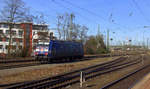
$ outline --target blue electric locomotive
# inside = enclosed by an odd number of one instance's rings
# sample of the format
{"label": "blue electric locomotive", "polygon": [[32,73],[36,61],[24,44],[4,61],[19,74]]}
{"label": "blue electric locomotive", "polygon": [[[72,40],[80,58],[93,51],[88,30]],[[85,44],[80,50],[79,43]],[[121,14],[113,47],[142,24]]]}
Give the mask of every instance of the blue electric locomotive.
{"label": "blue electric locomotive", "polygon": [[81,43],[73,41],[65,41],[51,40],[49,44],[48,55],[48,61],[57,60],[65,59],[69,59],[82,58],[84,56],[83,45]]}

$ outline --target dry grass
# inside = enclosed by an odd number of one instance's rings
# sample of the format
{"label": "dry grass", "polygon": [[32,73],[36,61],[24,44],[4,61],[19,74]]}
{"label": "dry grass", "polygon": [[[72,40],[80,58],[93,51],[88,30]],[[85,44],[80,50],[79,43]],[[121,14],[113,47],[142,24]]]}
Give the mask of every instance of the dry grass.
{"label": "dry grass", "polygon": [[114,58],[108,57],[110,58],[97,58],[92,60],[82,61],[74,63],[66,64],[62,64],[54,66],[48,66],[45,68],[30,70],[26,70],[28,71],[12,74],[8,75],[1,78],[0,79],[0,84],[6,84],[20,82],[27,81],[36,80],[47,77],[55,75],[66,72],[82,68],[87,67],[91,65],[93,65],[101,63],[106,61],[110,61],[110,60],[118,58],[119,57],[112,57]]}

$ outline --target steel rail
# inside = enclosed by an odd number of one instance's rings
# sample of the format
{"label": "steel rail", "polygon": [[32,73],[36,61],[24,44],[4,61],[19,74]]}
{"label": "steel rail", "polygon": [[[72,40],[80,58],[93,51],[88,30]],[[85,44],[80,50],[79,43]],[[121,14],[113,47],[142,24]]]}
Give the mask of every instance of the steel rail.
{"label": "steel rail", "polygon": [[107,89],[112,86],[123,80],[127,78],[140,71],[148,67],[150,67],[150,65],[147,65],[143,67],[134,71],[129,73],[126,75],[120,78],[119,79],[107,84],[101,88],[99,89]]}
{"label": "steel rail", "polygon": [[[37,89],[50,87],[53,88],[67,86],[65,85],[72,84],[78,82],[79,82],[79,78],[78,80],[74,80],[74,81],[72,80],[77,78],[81,75],[79,73],[73,76],[68,76],[60,77],[57,79],[51,81],[47,81],[42,83],[39,83],[46,80],[42,80],[39,82],[40,81],[32,82],[18,86],[18,85],[13,87],[7,88],[10,89],[14,89],[18,88],[17,89],[19,88],[24,89],[28,89],[37,88]],[[138,61],[133,60],[125,63],[124,63],[116,65],[113,65],[111,68],[111,65],[104,66],[103,68],[104,70],[109,69],[111,70],[109,70],[98,73],[100,70],[100,68],[95,69],[90,71],[91,72],[87,72],[86,76],[88,74],[90,74],[95,72],[97,74],[86,77],[87,79],[91,78],[96,75],[97,77],[97,75],[106,73],[119,69],[126,67],[131,65],[136,64],[142,61],[140,60],[136,60]],[[69,82],[63,85],[60,84],[63,83],[67,82],[68,81],[72,81],[70,82]],[[57,86],[57,84],[61,85],[62,86]],[[78,72],[80,71],[82,70],[78,70]],[[87,67],[86,69],[88,69]],[[121,67],[118,67],[119,66]],[[116,67],[118,68],[115,68]]]}
{"label": "steel rail", "polygon": [[104,66],[108,65],[106,66],[111,65],[117,63],[124,60],[125,58],[124,57],[120,57],[120,58],[107,62],[99,64],[85,68],[84,68],[70,72],[62,74],[55,76],[47,78],[40,80],[29,82],[26,83],[13,86],[14,88],[14,89],[20,86],[27,86],[31,85],[42,82],[47,81],[54,80],[58,79],[63,78],[66,76],[71,75],[77,73],[81,71],[83,71],[93,68],[100,66]]}

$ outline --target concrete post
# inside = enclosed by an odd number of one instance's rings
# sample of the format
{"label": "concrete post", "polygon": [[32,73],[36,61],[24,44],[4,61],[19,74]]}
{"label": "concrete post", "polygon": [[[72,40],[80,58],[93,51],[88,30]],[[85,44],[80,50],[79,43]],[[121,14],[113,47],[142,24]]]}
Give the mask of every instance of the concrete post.
{"label": "concrete post", "polygon": [[85,82],[85,76],[83,72],[81,70],[80,75],[80,87],[82,87],[84,82]]}
{"label": "concrete post", "polygon": [[142,54],[142,65],[144,65],[144,54]]}

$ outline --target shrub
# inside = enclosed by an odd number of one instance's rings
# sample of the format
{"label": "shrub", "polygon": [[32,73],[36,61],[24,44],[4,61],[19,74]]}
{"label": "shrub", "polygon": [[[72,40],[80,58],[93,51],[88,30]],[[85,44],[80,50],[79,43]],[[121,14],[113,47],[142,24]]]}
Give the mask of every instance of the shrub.
{"label": "shrub", "polygon": [[96,36],[90,36],[89,38],[84,45],[84,50],[85,54],[98,54],[107,53],[108,51],[106,48],[105,43],[104,45],[103,37],[100,35]]}

